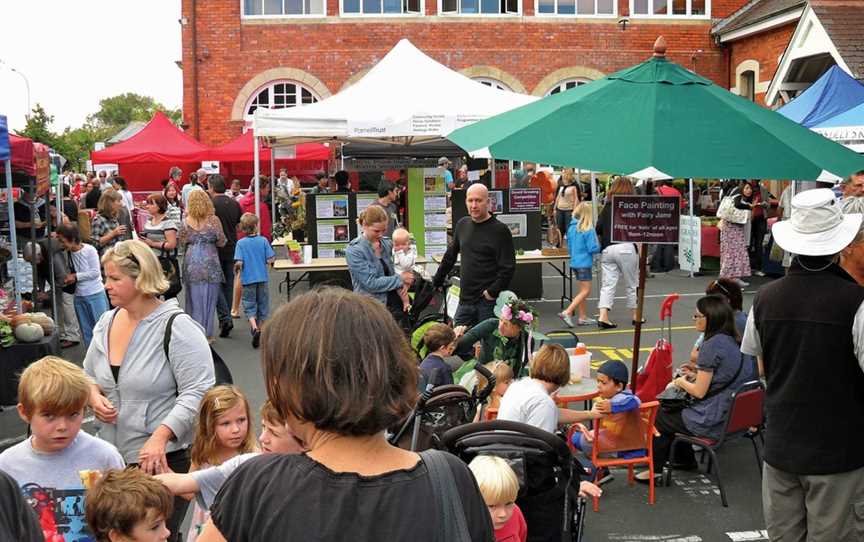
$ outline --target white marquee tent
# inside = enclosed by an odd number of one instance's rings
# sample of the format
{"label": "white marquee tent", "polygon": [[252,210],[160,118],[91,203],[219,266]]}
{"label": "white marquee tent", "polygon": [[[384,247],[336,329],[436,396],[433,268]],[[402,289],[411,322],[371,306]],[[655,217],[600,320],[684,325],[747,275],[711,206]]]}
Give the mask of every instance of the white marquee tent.
{"label": "white marquee tent", "polygon": [[418,49],[406,39],[402,39],[358,81],[346,89],[317,103],[286,109],[257,109],[254,114],[253,131],[255,136],[268,138],[277,145],[292,144],[309,141],[350,140],[409,143],[441,139],[455,129],[535,101],[537,97],[496,89],[473,80],[437,62]]}

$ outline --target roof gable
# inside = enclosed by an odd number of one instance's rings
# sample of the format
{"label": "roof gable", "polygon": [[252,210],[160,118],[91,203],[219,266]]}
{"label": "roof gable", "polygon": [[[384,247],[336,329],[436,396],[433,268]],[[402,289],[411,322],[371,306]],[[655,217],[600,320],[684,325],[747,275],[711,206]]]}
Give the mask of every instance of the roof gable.
{"label": "roof gable", "polygon": [[861,35],[864,30],[864,0],[811,0],[810,5],[853,77],[860,79],[864,78],[864,40]]}
{"label": "roof gable", "polygon": [[712,33],[716,35],[724,35],[754,25],[764,22],[772,18],[801,8],[806,4],[806,0],[752,0],[740,9],[728,17],[718,22],[712,29]]}

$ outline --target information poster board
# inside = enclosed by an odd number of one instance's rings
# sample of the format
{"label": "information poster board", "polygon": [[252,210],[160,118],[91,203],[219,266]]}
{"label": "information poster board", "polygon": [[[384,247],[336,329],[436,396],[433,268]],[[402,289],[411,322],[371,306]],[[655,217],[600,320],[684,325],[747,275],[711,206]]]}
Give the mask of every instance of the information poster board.
{"label": "information poster board", "polygon": [[413,168],[408,170],[408,205],[410,230],[414,237],[417,249],[418,255],[429,257],[445,254],[448,243],[447,196],[445,190],[444,180],[438,168]]}
{"label": "information poster board", "polygon": [[356,196],[356,213],[358,217],[363,211],[377,200],[378,196],[374,193],[358,193]]}
{"label": "information poster board", "polygon": [[356,224],[358,199],[364,196],[375,196],[371,194],[325,194],[317,195],[309,194],[306,198],[306,215],[307,243],[312,246],[314,258],[343,257],[348,244],[357,234],[357,228]]}
{"label": "information poster board", "polygon": [[697,216],[682,215],[680,218],[680,232],[678,250],[679,266],[682,271],[699,272],[701,267],[701,219]]}
{"label": "information poster board", "polygon": [[612,242],[621,242],[663,244],[671,244],[678,243],[679,237],[680,215],[680,198],[676,196],[615,195],[612,199]]}
{"label": "information poster board", "polygon": [[320,219],[347,218],[349,215],[349,199],[347,194],[339,194],[337,195],[318,195],[315,202],[316,218]]}

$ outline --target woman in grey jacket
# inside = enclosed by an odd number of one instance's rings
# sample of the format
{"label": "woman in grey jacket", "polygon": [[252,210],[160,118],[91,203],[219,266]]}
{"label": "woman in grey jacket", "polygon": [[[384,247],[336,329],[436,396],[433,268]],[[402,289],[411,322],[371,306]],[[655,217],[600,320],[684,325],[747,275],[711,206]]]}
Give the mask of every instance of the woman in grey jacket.
{"label": "woman in grey jacket", "polygon": [[[115,309],[104,313],[93,330],[93,336],[84,361],[84,369],[93,381],[90,404],[99,423],[98,436],[115,445],[129,464],[137,464],[147,473],[187,472],[189,467],[188,448],[192,441],[194,423],[201,397],[215,383],[212,355],[202,328],[180,309],[176,300],[162,301],[156,297],[168,287],[155,254],[142,241],[122,241],[106,251],[102,259],[106,277],[105,289]],[[171,531],[175,534],[184,514],[187,501],[175,499],[175,512],[171,523],[179,516]],[[167,360],[164,345],[167,324],[173,314],[180,314],[173,321]]]}
{"label": "woman in grey jacket", "polygon": [[358,221],[362,232],[358,237],[351,241],[346,251],[346,258],[350,273],[354,292],[371,296],[384,303],[399,323],[404,317],[403,305],[397,291],[404,285],[409,286],[413,283],[413,275],[410,271],[396,274],[392,254],[392,246],[389,240],[382,238],[388,227],[388,215],[380,206],[372,205],[361,212]]}

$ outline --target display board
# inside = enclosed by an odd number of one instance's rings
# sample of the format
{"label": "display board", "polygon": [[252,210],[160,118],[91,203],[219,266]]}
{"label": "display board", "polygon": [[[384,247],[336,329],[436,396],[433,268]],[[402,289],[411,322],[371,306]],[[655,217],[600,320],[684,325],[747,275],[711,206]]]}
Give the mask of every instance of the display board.
{"label": "display board", "polygon": [[412,168],[407,170],[408,178],[408,221],[410,225],[410,230],[414,237],[418,255],[429,257],[441,255],[446,251],[448,243],[447,228],[447,197],[444,184],[444,179],[438,168]]}
{"label": "display board", "polygon": [[349,242],[357,236],[358,232],[357,222],[358,210],[358,202],[365,208],[369,203],[377,198],[375,194],[357,193],[341,193],[339,194],[310,194],[306,196],[306,219],[307,243],[312,246],[313,257],[317,258],[328,257],[344,257]]}

